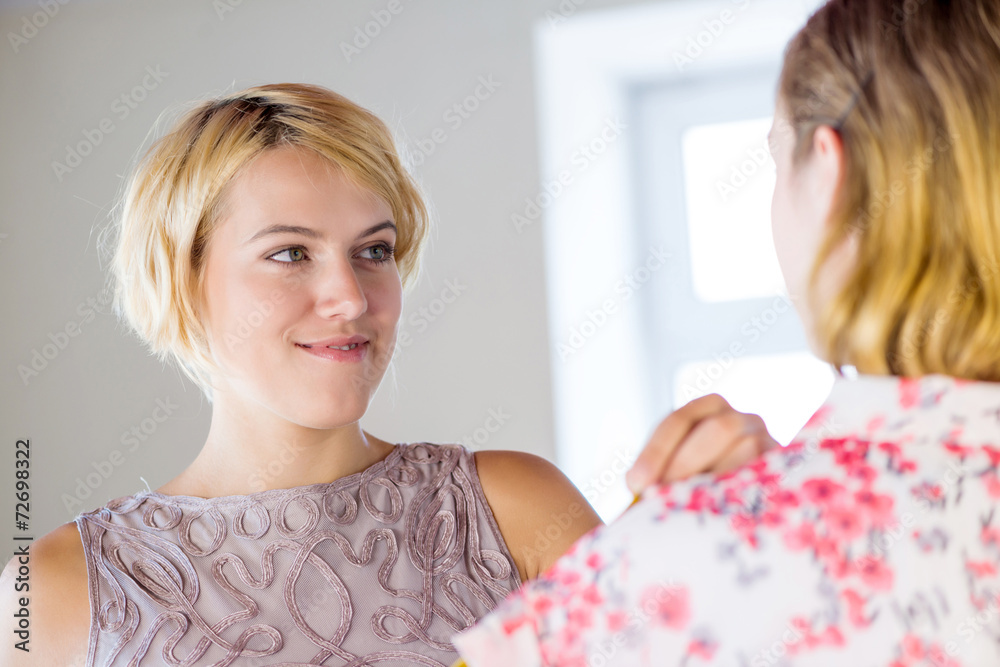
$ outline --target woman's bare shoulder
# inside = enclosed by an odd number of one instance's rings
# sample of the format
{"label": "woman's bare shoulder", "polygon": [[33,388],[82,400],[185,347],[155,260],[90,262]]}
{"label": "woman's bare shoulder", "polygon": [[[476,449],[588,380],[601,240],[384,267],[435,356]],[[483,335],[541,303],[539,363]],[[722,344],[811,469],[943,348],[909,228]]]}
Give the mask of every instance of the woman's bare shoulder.
{"label": "woman's bare shoulder", "polygon": [[600,518],[575,486],[554,464],[539,456],[518,451],[484,450],[475,453],[476,466],[482,488],[502,534],[524,579],[531,579],[544,571],[580,537],[601,523]]}
{"label": "woman's bare shoulder", "polygon": [[[4,619],[0,634],[4,638],[0,650],[0,664],[35,665],[63,665],[81,667],[85,665],[89,640],[90,614],[87,566],[81,538],[76,524],[70,522],[31,542],[26,554],[15,555],[6,565],[0,577],[0,618]],[[27,608],[27,634],[20,636],[10,631],[17,629]],[[28,652],[19,649],[18,645],[26,635]]]}

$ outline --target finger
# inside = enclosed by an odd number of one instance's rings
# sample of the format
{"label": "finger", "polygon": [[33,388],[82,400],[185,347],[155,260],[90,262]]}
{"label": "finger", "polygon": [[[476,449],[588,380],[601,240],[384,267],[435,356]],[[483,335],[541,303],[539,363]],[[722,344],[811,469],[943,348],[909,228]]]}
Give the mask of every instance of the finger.
{"label": "finger", "polygon": [[654,481],[659,480],[670,462],[679,445],[688,435],[696,423],[707,417],[731,408],[726,400],[717,394],[711,394],[694,400],[667,416],[655,429],[648,443],[626,475],[626,482],[633,493],[639,493]]}
{"label": "finger", "polygon": [[[719,472],[719,463],[727,458],[741,456],[741,463],[757,457],[762,440],[769,438],[764,422],[759,416],[732,411],[728,411],[723,413],[709,416],[697,424],[676,454],[666,471],[664,481],[669,482],[680,480],[704,472]],[[738,449],[745,446],[743,441],[747,441],[753,446],[751,450]]]}
{"label": "finger", "polygon": [[759,457],[763,452],[764,448],[759,437],[755,436],[749,436],[740,440],[732,447],[728,451],[722,458],[717,461],[713,469],[714,473],[722,473],[734,470]]}

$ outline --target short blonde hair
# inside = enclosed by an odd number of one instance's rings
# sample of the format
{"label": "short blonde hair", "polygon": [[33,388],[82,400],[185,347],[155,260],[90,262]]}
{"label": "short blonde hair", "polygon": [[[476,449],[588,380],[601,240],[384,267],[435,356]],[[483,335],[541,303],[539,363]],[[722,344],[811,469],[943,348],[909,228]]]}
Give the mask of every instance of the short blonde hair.
{"label": "short blonde hair", "polygon": [[170,356],[211,401],[211,376],[218,371],[211,354],[206,331],[198,316],[207,247],[221,214],[226,187],[241,169],[266,150],[281,146],[298,146],[314,150],[340,168],[357,185],[375,194],[390,206],[398,231],[394,254],[404,287],[412,285],[419,270],[419,258],[429,229],[428,212],[419,188],[402,164],[390,131],[374,114],[326,88],[314,85],[282,83],[255,87],[201,103],[186,113],[142,158],[129,179],[121,203],[111,268],[115,311],[161,361]]}
{"label": "short blonde hair", "polygon": [[[810,280],[810,296],[820,354],[837,366],[852,365],[861,373],[915,376],[936,373],[971,379],[1000,381],[1000,191],[996,181],[1000,158],[1000,7],[995,0],[902,0],[870,2],[831,0],[815,13],[787,47],[778,95],[796,134],[795,165],[809,153],[817,126],[834,126],[841,134],[845,160],[844,181],[829,222],[831,230],[816,258]],[[852,234],[858,238],[856,262],[836,295],[824,303],[814,301],[818,274],[839,244]]]}

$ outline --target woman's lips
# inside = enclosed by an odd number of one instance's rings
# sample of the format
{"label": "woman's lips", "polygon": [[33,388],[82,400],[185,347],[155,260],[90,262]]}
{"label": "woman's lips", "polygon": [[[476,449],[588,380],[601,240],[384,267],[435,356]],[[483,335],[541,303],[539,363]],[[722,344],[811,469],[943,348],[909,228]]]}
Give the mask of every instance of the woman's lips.
{"label": "woman's lips", "polygon": [[319,346],[308,347],[296,343],[296,347],[314,356],[332,361],[351,363],[361,362],[367,353],[369,342],[355,343],[348,346],[350,349],[343,349]]}

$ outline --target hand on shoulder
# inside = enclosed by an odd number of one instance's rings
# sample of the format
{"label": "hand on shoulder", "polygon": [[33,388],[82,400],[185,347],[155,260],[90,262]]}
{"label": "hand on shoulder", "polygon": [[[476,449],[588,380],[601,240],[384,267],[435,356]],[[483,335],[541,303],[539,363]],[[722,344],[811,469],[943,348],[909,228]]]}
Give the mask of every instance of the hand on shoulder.
{"label": "hand on shoulder", "polygon": [[524,580],[533,579],[550,567],[579,538],[603,522],[580,492],[556,466],[542,457],[518,451],[488,450],[475,452],[475,461],[484,493],[510,551]]}
{"label": "hand on shoulder", "polygon": [[[79,532],[75,523],[67,523],[29,544],[27,557],[15,555],[6,565],[0,577],[0,618],[4,618],[2,630],[3,641],[0,645],[0,665],[84,667],[87,655],[90,623],[89,592],[85,557]],[[28,619],[27,653],[16,646],[22,640],[13,633],[14,616],[21,608],[22,597],[27,599]]]}

